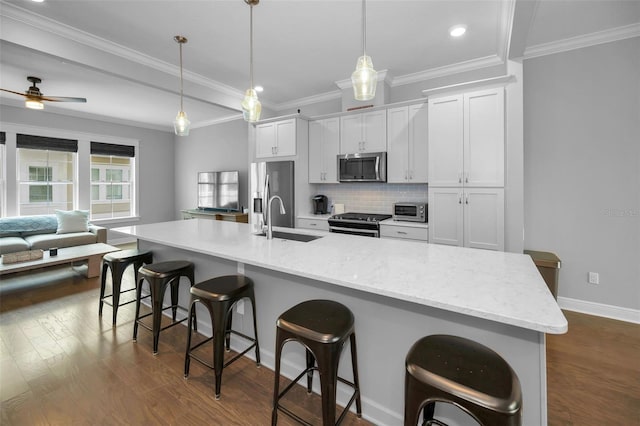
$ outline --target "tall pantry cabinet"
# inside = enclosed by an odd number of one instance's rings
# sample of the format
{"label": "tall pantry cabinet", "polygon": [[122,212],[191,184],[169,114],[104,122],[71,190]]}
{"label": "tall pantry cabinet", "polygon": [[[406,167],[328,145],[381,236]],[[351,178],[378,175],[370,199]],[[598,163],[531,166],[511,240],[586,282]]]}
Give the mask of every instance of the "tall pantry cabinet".
{"label": "tall pantry cabinet", "polygon": [[500,87],[473,92],[429,99],[428,107],[429,123],[428,167],[429,181],[429,242],[504,251],[504,157],[505,153],[504,88]]}

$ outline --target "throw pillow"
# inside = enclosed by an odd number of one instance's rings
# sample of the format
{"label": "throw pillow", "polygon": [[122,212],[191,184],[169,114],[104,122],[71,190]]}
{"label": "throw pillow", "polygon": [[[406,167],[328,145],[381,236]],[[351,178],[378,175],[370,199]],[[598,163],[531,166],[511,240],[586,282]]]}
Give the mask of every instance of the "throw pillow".
{"label": "throw pillow", "polygon": [[81,210],[66,211],[56,210],[55,213],[58,221],[57,234],[61,234],[79,232],[86,232],[89,230],[88,225],[88,221],[89,211]]}

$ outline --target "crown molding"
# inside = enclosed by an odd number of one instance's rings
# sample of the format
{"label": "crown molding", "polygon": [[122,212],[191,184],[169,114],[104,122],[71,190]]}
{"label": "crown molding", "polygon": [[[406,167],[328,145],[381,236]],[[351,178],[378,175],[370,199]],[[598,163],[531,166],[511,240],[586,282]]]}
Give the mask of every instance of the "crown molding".
{"label": "crown molding", "polygon": [[297,107],[302,106],[309,105],[341,98],[342,94],[341,90],[333,91],[289,101],[274,105],[273,108],[274,110],[279,111]]}
{"label": "crown molding", "polygon": [[501,3],[502,6],[498,17],[498,29],[497,52],[497,56],[504,62],[508,57],[508,53],[509,53],[515,15],[516,5],[516,0],[509,0]]}
{"label": "crown molding", "polygon": [[[35,13],[4,1],[0,1],[0,15],[12,20],[87,46],[165,73],[176,76],[180,76],[180,67],[118,44]],[[232,87],[190,71],[183,70],[184,79],[234,97],[242,98],[244,93]]]}
{"label": "crown molding", "polygon": [[479,69],[499,65],[503,65],[504,61],[500,59],[497,55],[492,55],[486,57],[462,62],[455,64],[445,66],[397,77],[393,80],[392,87],[420,82],[427,80]]}
{"label": "crown molding", "polygon": [[570,38],[548,43],[531,46],[525,49],[523,58],[528,59],[582,48],[635,37],[640,36],[640,23],[637,23],[629,25],[610,29]]}
{"label": "crown molding", "polygon": [[216,119],[201,121],[197,123],[191,125],[191,130],[196,129],[224,123],[239,120],[243,120],[243,114],[234,114],[236,115]]}

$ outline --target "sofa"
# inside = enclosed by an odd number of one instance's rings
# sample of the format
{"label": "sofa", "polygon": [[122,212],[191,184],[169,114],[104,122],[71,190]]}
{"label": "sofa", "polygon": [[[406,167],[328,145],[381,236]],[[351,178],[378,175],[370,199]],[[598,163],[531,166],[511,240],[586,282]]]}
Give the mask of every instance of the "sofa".
{"label": "sofa", "polygon": [[0,255],[21,251],[38,249],[47,250],[53,247],[61,248],[96,243],[107,243],[107,229],[88,223],[88,212],[80,211],[56,211],[56,215],[40,215],[0,218]]}

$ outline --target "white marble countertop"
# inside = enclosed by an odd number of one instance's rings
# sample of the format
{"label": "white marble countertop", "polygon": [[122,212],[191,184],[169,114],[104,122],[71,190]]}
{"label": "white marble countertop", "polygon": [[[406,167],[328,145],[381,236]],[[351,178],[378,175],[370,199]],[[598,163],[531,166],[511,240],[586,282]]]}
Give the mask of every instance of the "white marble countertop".
{"label": "white marble countertop", "polygon": [[526,255],[429,244],[417,245],[410,242],[393,239],[379,239],[298,229],[279,228],[283,231],[323,236],[311,242],[301,242],[279,239],[268,240],[264,237],[253,235],[253,227],[247,224],[199,219],[114,228],[110,230],[136,237],[143,240],[201,253],[367,292],[546,333],[561,334],[567,331],[567,321],[530,257]]}

